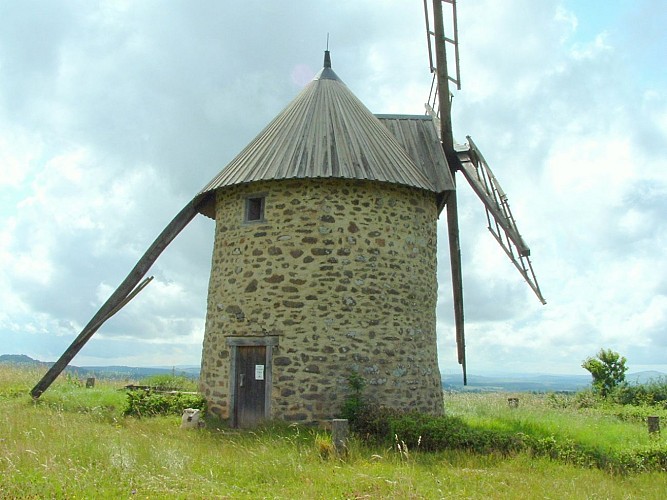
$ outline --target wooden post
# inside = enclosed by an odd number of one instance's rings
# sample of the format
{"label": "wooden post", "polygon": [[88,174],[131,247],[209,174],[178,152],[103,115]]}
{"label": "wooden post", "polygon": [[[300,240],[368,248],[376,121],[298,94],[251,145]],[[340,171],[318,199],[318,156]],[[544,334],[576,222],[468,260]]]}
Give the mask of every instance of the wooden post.
{"label": "wooden post", "polygon": [[86,388],[94,388],[95,384],[95,378],[93,377],[89,377],[86,381]]}
{"label": "wooden post", "polygon": [[508,400],[508,406],[511,408],[518,408],[519,404],[519,398],[517,397],[510,397],[506,400]]}
{"label": "wooden post", "polygon": [[347,419],[332,419],[332,441],[337,454],[342,457],[347,454],[349,433],[349,423]]}
{"label": "wooden post", "polygon": [[648,416],[647,418],[648,430],[649,434],[652,435],[656,436],[660,434],[660,417],[658,416]]}

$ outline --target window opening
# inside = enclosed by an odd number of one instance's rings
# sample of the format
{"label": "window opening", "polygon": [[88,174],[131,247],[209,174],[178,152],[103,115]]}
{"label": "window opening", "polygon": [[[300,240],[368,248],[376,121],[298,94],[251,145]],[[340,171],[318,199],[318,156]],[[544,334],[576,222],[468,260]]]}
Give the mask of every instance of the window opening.
{"label": "window opening", "polygon": [[254,196],[246,198],[245,215],[245,222],[264,221],[264,216],[265,196]]}

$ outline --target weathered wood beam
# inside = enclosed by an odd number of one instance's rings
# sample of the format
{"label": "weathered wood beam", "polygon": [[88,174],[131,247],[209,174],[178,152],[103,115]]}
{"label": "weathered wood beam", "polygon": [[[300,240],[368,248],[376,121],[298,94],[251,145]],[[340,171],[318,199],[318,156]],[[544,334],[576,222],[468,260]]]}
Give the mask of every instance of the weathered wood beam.
{"label": "weathered wood beam", "polygon": [[446,49],[445,43],[446,39],[444,30],[442,4],[442,0],[433,0],[434,31],[435,39],[436,71],[438,84],[438,95],[440,111],[441,140],[444,148],[445,154],[448,158],[454,155],[454,146],[451,116],[451,107],[449,83]]}
{"label": "weathered wood beam", "polygon": [[140,259],[124,280],[101,307],[77,337],[61,356],[50,368],[44,376],[35,386],[31,392],[32,397],[36,399],[47,389],[98,329],[108,319],[132,298],[136,286],[168,245],[189,223],[214,194],[209,193],[205,195],[198,195],[185,206],[164,229]]}
{"label": "weathered wood beam", "polygon": [[461,258],[459,232],[457,204],[456,192],[452,191],[449,196],[447,204],[447,217],[450,257],[450,261],[454,309],[456,340],[457,348],[458,362],[462,365],[463,381],[464,385],[467,385],[467,372],[466,363],[463,289]]}
{"label": "weathered wood beam", "polygon": [[[435,70],[437,78],[438,88],[440,139],[455,184],[455,172],[462,166],[455,151],[451,118],[451,106],[446,48],[446,38],[444,30],[442,0],[433,0],[433,34],[435,38],[434,49],[436,61]],[[463,291],[457,200],[456,191],[451,191],[448,195],[446,202],[449,246],[455,322],[458,362],[462,365],[463,379],[464,385],[468,384],[465,351],[465,337]],[[430,34],[427,21],[427,30]],[[426,2],[424,6],[426,11]]]}

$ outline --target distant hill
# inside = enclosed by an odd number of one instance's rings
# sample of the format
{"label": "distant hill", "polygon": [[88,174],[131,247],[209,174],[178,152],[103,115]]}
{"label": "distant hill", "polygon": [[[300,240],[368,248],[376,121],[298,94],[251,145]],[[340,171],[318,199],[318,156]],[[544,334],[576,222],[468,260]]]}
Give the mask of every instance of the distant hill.
{"label": "distant hill", "polygon": [[582,375],[555,375],[531,374],[484,376],[469,374],[466,387],[463,384],[461,375],[446,375],[442,377],[442,385],[445,390],[473,392],[576,392],[590,385],[591,377]]}
{"label": "distant hill", "polygon": [[44,365],[48,365],[48,363],[41,362],[34,359],[26,355],[4,354],[0,356],[0,363],[9,364],[27,364]]}
{"label": "distant hill", "polygon": [[[461,375],[443,375],[442,380],[442,385],[445,390],[467,392],[575,392],[591,386],[592,379],[590,375],[559,375],[527,374],[490,376],[468,375],[468,384],[464,387]],[[630,384],[641,384],[662,379],[667,379],[667,374],[655,371],[644,371],[630,374],[626,374],[626,381]]]}
{"label": "distant hill", "polygon": [[[199,377],[199,366],[189,366],[166,368],[168,367],[139,367],[117,366],[96,366],[81,367],[69,365],[63,370],[67,373],[75,374],[80,377],[91,377],[117,379],[128,379],[137,380],[154,375],[171,374],[195,379]],[[46,369],[54,364],[53,363],[40,361],[25,355],[5,354],[0,355],[0,364],[32,365]]]}
{"label": "distant hill", "polygon": [[182,376],[197,379],[199,376],[199,366],[195,371],[188,367],[180,367],[176,366],[172,368],[114,366],[94,366],[80,367],[70,366],[67,368],[83,376],[94,376],[98,378],[123,379],[131,379],[135,380],[155,375],[169,375]]}
{"label": "distant hill", "polygon": [[626,374],[626,381],[631,384],[645,384],[651,382],[667,379],[667,374],[661,372],[655,371],[644,371],[631,374]]}
{"label": "distant hill", "polygon": [[[591,386],[591,375],[574,375],[514,374],[490,376],[468,375],[468,384],[463,386],[461,374],[444,374],[442,378],[442,386],[444,390],[467,392],[575,392]],[[89,366],[79,367],[70,365],[64,370],[80,377],[89,377],[138,380],[152,375],[171,374],[197,379],[201,368],[197,365],[189,365],[170,367]],[[0,364],[15,364],[40,366],[46,369],[54,363],[38,361],[25,355],[3,354],[0,358]],[[627,382],[631,384],[641,384],[662,379],[667,379],[667,374],[656,371],[645,371],[625,375]]]}

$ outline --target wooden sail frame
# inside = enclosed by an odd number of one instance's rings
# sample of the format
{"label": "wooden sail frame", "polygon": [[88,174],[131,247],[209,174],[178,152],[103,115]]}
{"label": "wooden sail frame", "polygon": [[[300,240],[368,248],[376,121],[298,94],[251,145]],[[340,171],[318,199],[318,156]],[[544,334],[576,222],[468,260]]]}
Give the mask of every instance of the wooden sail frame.
{"label": "wooden sail frame", "polygon": [[[541,302],[546,304],[538,284],[530,259],[530,249],[521,236],[509,206],[507,197],[482,154],[468,135],[468,148],[460,150],[455,147],[451,117],[452,94],[449,89],[450,82],[461,88],[456,0],[432,0],[433,30],[431,26],[428,1],[424,0],[424,8],[429,64],[433,79],[426,107],[427,113],[431,115],[439,127],[442,146],[455,182],[455,172],[460,170],[485,207],[489,230]],[[462,365],[463,381],[467,385],[463,288],[460,241],[456,192],[452,192],[447,199],[447,219],[457,352],[458,362]],[[451,6],[452,38],[445,35],[443,7],[445,3]],[[447,60],[447,45],[454,49],[454,77],[450,76]]]}

